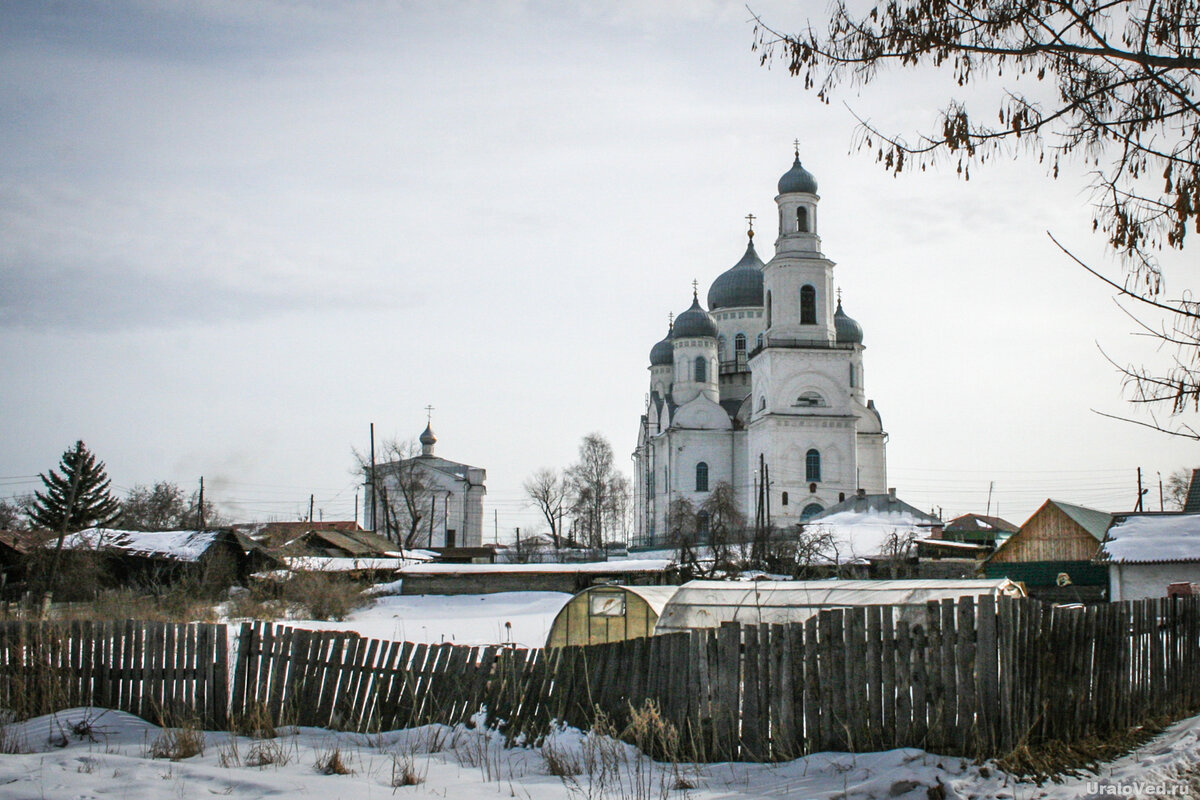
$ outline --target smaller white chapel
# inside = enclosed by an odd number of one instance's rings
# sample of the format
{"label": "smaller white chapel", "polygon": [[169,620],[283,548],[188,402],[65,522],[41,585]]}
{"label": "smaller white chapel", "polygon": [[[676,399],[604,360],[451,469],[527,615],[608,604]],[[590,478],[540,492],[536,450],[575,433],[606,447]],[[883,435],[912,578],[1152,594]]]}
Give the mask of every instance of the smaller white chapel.
{"label": "smaller white chapel", "polygon": [[[486,494],[486,469],[438,457],[434,451],[437,440],[430,423],[419,437],[421,454],[412,458],[375,465],[376,477],[380,490],[376,497],[368,474],[365,489],[365,509],[373,509],[373,516],[368,516],[367,524],[373,519],[376,532],[398,541],[408,534],[410,518],[406,512],[400,486],[402,480],[418,488],[412,493],[419,517],[418,535],[413,547],[421,548],[478,547],[482,545],[483,514],[483,499]],[[392,512],[387,514],[383,500],[386,496]],[[406,480],[410,475],[416,480]]]}

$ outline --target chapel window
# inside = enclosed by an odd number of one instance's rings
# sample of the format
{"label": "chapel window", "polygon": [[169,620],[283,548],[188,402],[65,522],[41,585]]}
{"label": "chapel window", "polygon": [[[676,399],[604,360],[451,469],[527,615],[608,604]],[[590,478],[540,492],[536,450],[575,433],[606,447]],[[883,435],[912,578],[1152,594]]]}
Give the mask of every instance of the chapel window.
{"label": "chapel window", "polygon": [[708,466],[706,462],[699,462],[696,467],[696,487],[695,491],[700,492],[708,492]]}
{"label": "chapel window", "polygon": [[807,451],[806,458],[806,481],[817,482],[821,481],[821,456],[817,449],[814,448]]}

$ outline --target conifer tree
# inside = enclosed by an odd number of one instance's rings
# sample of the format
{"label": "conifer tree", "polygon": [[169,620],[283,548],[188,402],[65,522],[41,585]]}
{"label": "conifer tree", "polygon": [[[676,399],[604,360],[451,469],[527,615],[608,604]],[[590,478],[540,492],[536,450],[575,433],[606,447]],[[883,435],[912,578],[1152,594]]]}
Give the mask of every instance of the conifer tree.
{"label": "conifer tree", "polygon": [[61,474],[53,470],[40,476],[46,491],[36,491],[34,504],[29,513],[30,520],[37,526],[62,532],[71,532],[94,526],[111,524],[120,515],[120,504],[109,492],[110,482],[103,462],[98,462],[82,441],[77,441],[72,448],[64,452],[60,461]]}

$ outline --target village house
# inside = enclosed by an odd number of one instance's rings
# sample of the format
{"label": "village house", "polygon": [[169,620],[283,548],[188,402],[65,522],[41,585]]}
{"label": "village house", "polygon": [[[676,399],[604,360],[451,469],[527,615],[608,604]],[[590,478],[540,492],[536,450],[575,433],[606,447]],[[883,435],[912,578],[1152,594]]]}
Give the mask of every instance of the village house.
{"label": "village house", "polygon": [[1023,584],[1029,596],[1053,602],[1097,602],[1106,599],[1108,588],[1108,570],[1094,561],[1113,519],[1112,514],[1055,500],[1047,500],[1026,522],[989,557],[984,566],[987,578],[1006,578]]}
{"label": "village house", "polygon": [[1116,601],[1168,596],[1173,585],[1182,593],[1193,593],[1192,585],[1200,589],[1200,512],[1184,513],[1148,513],[1117,516],[1109,529],[1096,557],[1096,562],[1108,570],[1109,600]]}

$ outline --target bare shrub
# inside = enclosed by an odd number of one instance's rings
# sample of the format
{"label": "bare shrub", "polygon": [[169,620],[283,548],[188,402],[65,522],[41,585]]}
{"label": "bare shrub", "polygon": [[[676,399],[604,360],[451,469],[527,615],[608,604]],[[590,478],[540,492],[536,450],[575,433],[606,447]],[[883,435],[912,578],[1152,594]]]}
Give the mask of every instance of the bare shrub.
{"label": "bare shrub", "polygon": [[271,765],[279,767],[285,766],[291,762],[292,754],[285,746],[281,738],[255,740],[251,745],[244,760],[244,764],[249,767],[263,767]]}
{"label": "bare shrub", "polygon": [[369,604],[374,601],[363,593],[361,586],[347,579],[316,573],[300,573],[281,585],[281,599],[290,605],[296,607],[296,613],[304,613],[307,617],[318,620],[343,620],[355,609]]}

